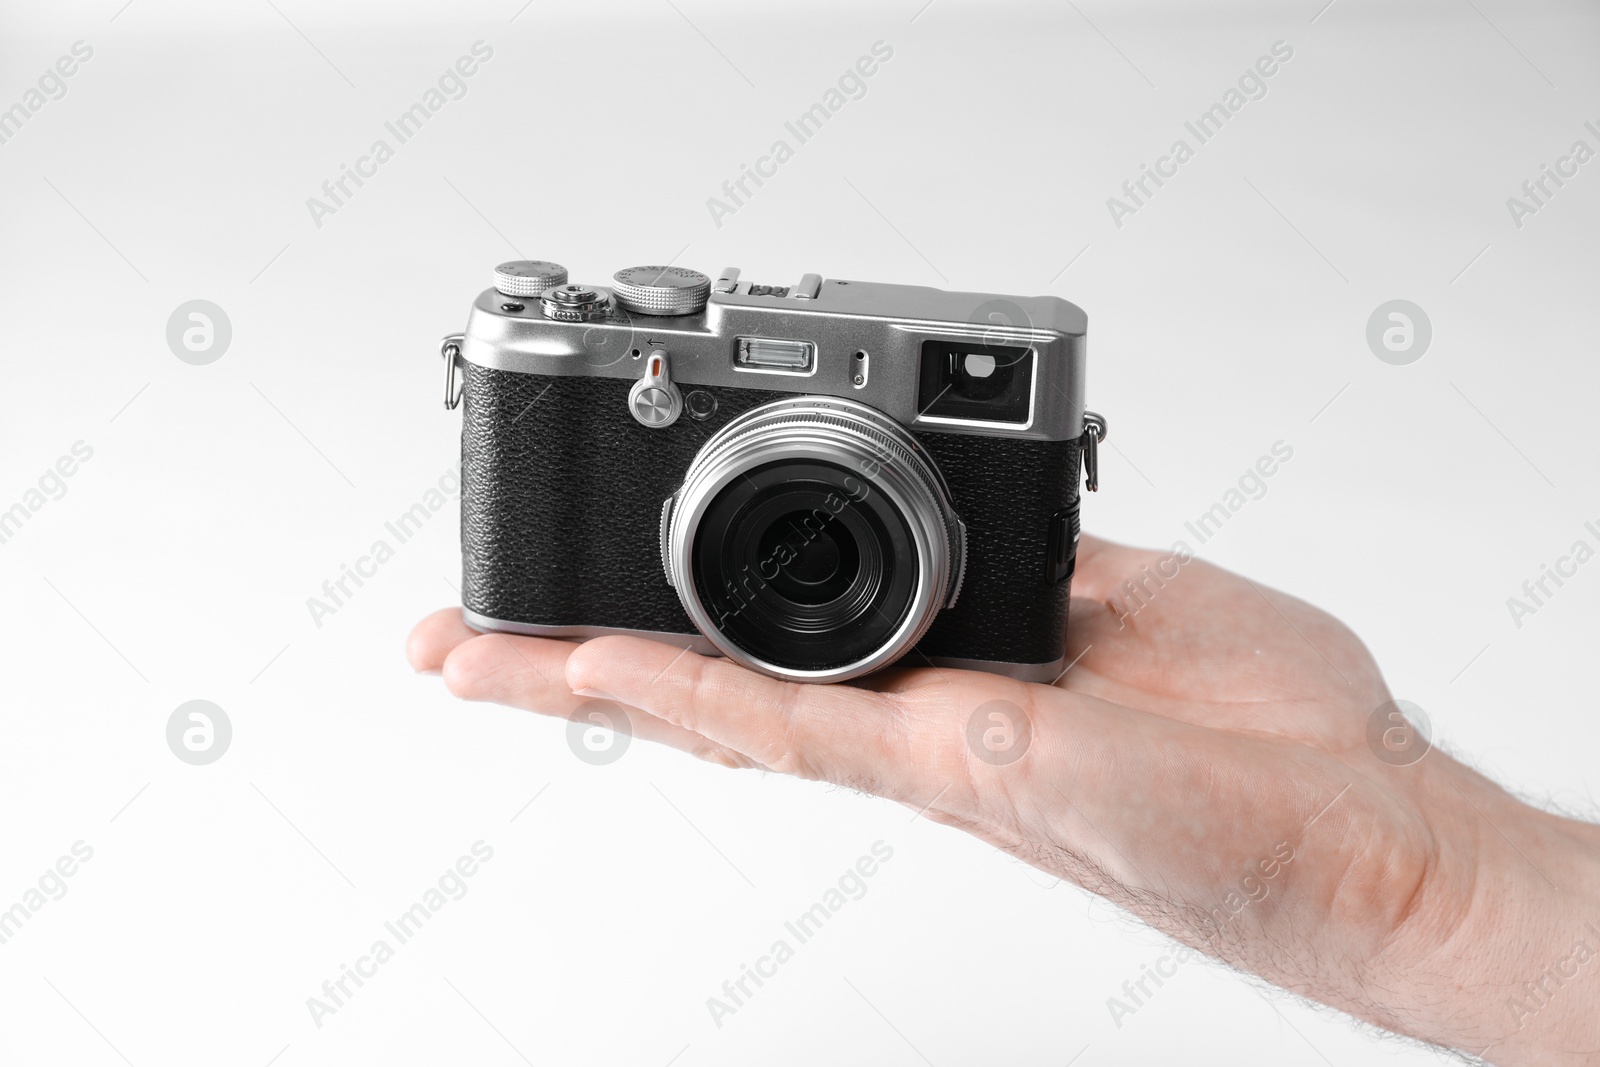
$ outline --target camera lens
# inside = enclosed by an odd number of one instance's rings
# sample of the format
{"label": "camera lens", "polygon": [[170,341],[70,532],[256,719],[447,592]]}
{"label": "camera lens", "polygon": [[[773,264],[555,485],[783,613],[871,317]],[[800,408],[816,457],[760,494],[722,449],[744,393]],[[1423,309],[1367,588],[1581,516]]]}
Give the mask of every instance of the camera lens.
{"label": "camera lens", "polygon": [[736,419],[711,439],[696,457],[663,525],[663,555],[688,615],[708,638],[728,657],[781,678],[831,682],[857,676],[888,664],[911,648],[955,594],[964,557],[964,532],[953,512],[942,478],[915,440],[890,418],[854,401],[808,397],[766,404]]}
{"label": "camera lens", "polygon": [[723,637],[756,660],[787,670],[833,670],[867,659],[892,639],[912,609],[916,586],[915,547],[903,516],[882,493],[873,494],[843,465],[803,460],[778,460],[747,470],[714,496],[701,518],[694,539],[692,579],[696,596]]}

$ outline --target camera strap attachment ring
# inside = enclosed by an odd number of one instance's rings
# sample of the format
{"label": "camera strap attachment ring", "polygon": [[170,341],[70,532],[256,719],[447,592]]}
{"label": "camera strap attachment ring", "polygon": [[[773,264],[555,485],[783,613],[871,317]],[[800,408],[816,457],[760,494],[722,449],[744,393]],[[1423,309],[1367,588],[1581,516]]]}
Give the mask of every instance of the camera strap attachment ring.
{"label": "camera strap attachment ring", "polygon": [[1083,464],[1086,490],[1093,492],[1098,491],[1099,486],[1098,469],[1098,446],[1107,438],[1108,428],[1106,419],[1097,413],[1085,410],[1083,420],[1085,428],[1079,442],[1083,453]]}
{"label": "camera strap attachment ring", "polygon": [[465,336],[461,334],[451,334],[442,339],[440,352],[446,363],[446,376],[444,398],[444,407],[448,410],[454,410],[460,403],[464,387],[464,378],[458,375],[462,361],[461,348]]}

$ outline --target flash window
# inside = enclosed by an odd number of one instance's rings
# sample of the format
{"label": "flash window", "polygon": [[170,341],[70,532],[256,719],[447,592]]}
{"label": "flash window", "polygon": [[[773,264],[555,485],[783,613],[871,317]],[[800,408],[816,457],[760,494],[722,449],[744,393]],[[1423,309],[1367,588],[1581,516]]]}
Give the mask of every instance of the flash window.
{"label": "flash window", "polygon": [[808,341],[746,337],[738,338],[735,356],[735,368],[741,370],[773,373],[810,374],[814,366],[815,346]]}

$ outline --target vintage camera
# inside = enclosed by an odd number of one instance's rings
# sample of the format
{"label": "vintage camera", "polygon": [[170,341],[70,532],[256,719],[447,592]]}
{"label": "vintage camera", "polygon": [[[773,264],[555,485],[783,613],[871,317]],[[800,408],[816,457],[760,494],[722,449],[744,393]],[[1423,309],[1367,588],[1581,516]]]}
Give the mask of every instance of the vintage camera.
{"label": "vintage camera", "polygon": [[986,670],[1048,683],[1064,670],[1069,586],[1078,539],[1080,467],[1092,491],[1105,420],[1083,409],[1086,318],[1080,309],[1056,297],[1012,298],[804,275],[795,285],[754,284],[730,267],[716,279],[676,265],[618,270],[609,286],[570,283],[563,266],[519,260],[496,268],[494,287],[477,296],[464,333],[445,338],[446,407],[462,406],[462,596],[466,622],[479,630],[578,638],[626,632],[718,655],[779,678],[819,683],[852,679],[897,661]]}

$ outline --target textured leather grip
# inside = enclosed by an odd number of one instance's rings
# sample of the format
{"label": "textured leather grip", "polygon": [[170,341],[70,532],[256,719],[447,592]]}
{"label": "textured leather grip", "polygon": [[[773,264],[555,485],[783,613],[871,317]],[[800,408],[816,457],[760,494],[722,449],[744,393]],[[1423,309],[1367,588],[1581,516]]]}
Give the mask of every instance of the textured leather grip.
{"label": "textured leather grip", "polygon": [[[677,489],[694,455],[717,428],[748,409],[792,393],[693,385],[716,399],[715,416],[703,422],[684,417],[663,430],[640,425],[627,411],[629,379],[519,374],[467,364],[462,443],[463,605],[487,618],[538,625],[603,627],[689,634],[694,632],[662,570],[658,536],[662,502]],[[1064,655],[1068,583],[1048,581],[1049,517],[1076,502],[1080,460],[1077,442],[1046,442],[976,435],[921,432],[916,436],[942,470],[969,535],[966,578],[958,605],[943,612],[919,646],[922,655],[1021,663],[1052,662]]]}

